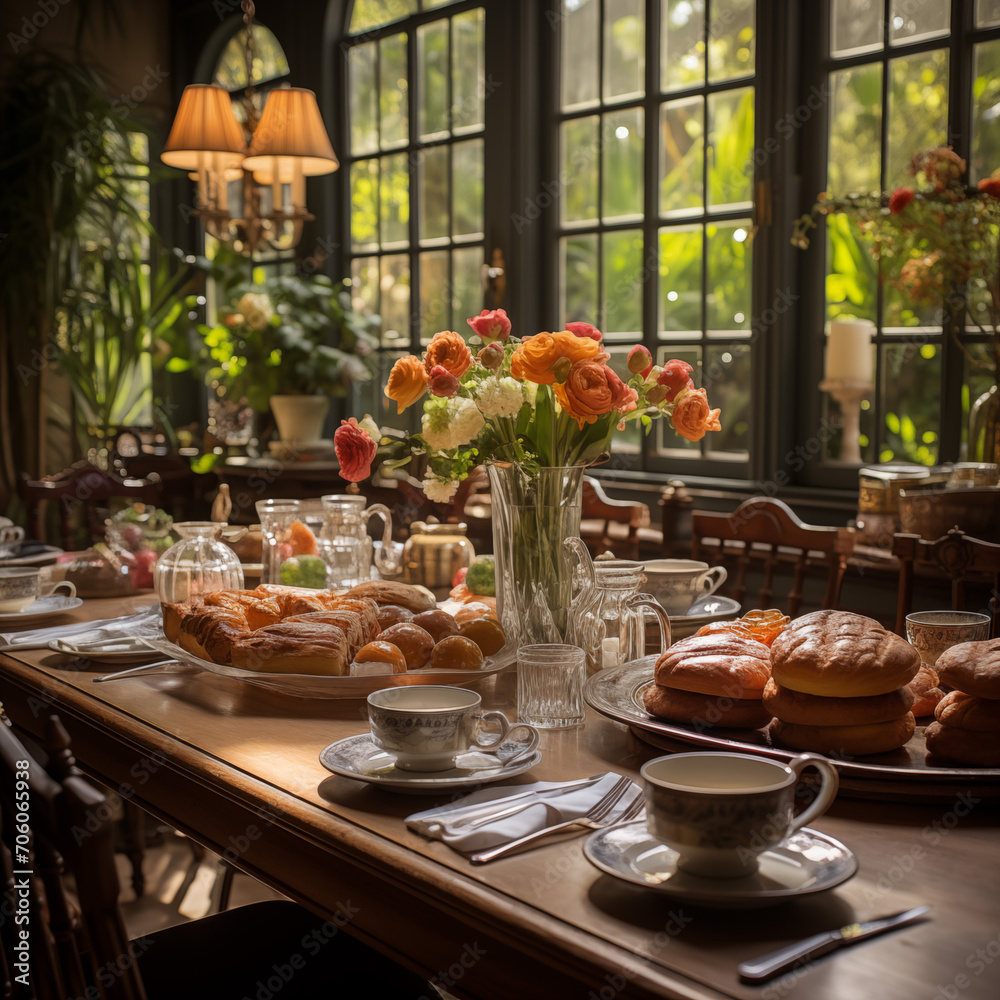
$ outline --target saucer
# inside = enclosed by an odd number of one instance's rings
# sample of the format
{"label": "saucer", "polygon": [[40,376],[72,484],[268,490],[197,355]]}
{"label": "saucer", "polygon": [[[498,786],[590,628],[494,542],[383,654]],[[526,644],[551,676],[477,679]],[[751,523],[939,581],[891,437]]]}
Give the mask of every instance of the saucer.
{"label": "saucer", "polygon": [[41,618],[66,612],[81,606],[83,601],[79,598],[56,594],[40,598],[31,604],[15,612],[0,612],[0,624],[23,624]]}
{"label": "saucer", "polygon": [[586,858],[603,872],[629,883],[708,907],[750,909],[774,905],[802,895],[828,890],[852,877],[858,870],[858,861],[849,849],[835,839],[809,828],[802,828],[781,844],[759,855],[759,870],[753,875],[736,879],[712,879],[681,872],[676,869],[677,853],[649,834],[644,819],[596,831],[583,845]]}
{"label": "saucer", "polygon": [[[529,770],[541,761],[541,753],[537,750],[504,767],[501,758],[475,751],[458,755],[455,768],[437,772],[416,772],[395,768],[395,757],[375,745],[369,733],[343,739],[328,746],[320,753],[320,762],[334,774],[405,793],[416,794],[428,794],[470,788],[508,778]],[[508,742],[512,752],[516,751],[517,743]]]}
{"label": "saucer", "polygon": [[134,662],[161,657],[160,652],[146,644],[143,640],[129,636],[101,641],[87,640],[85,634],[71,638],[51,640],[48,645],[52,650],[98,663]]}
{"label": "saucer", "polygon": [[684,615],[669,615],[672,642],[692,634],[707,623],[737,618],[741,610],[740,603],[730,598],[712,595],[697,600]]}

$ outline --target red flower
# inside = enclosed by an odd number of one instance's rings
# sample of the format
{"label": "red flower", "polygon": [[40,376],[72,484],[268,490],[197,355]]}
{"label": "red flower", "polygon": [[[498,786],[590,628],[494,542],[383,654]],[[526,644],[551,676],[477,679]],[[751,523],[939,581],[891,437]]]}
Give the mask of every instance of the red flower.
{"label": "red flower", "polygon": [[340,476],[350,482],[359,482],[370,476],[371,466],[377,452],[377,444],[359,425],[356,418],[352,417],[347,420],[342,420],[341,425],[334,433],[334,448],[340,467]]}
{"label": "red flower", "polygon": [[572,322],[566,324],[565,329],[570,332],[579,337],[588,338],[600,343],[602,339],[602,333],[590,324],[583,322]]}
{"label": "red flower", "polygon": [[653,366],[653,359],[651,354],[645,346],[641,345],[635,345],[630,350],[627,357],[627,368],[631,374],[640,374],[645,378],[649,373]]}
{"label": "red flower", "polygon": [[693,380],[689,377],[689,373],[693,370],[691,366],[685,362],[675,359],[667,362],[657,379],[657,383],[668,390],[664,402],[671,402],[681,390],[694,388]]}
{"label": "red flower", "polygon": [[982,179],[978,183],[978,189],[988,195],[996,198],[1000,198],[1000,178],[991,177]]}
{"label": "red flower", "polygon": [[479,337],[486,343],[498,340],[504,342],[508,340],[511,329],[511,323],[504,309],[483,310],[478,317],[467,319],[468,324]]}
{"label": "red flower", "polygon": [[889,209],[892,214],[897,214],[901,212],[913,201],[915,194],[913,188],[905,187],[900,187],[893,191],[889,198],[888,205]]}
{"label": "red flower", "polygon": [[460,380],[440,364],[431,369],[429,376],[428,387],[431,393],[440,397],[452,397],[456,395],[460,386]]}

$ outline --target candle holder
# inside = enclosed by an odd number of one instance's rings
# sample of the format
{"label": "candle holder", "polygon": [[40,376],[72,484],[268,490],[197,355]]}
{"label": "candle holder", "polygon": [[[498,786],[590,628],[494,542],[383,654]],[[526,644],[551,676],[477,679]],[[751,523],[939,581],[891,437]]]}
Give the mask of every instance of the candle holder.
{"label": "candle holder", "polygon": [[860,452],[860,413],[862,400],[873,392],[874,384],[867,380],[848,378],[824,379],[819,385],[820,390],[827,393],[840,403],[842,414],[842,442],[840,461],[847,463],[860,464],[862,460]]}

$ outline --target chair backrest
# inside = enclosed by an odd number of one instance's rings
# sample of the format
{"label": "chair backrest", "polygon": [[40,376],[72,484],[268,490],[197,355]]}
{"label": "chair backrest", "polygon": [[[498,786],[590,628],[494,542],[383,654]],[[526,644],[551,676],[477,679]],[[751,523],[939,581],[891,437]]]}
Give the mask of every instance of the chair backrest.
{"label": "chair backrest", "polygon": [[100,502],[116,498],[130,499],[156,505],[161,501],[162,485],[153,480],[123,477],[81,461],[58,475],[35,481],[24,478],[18,482],[18,493],[25,502],[28,513],[28,530],[32,538],[44,541],[45,535],[42,506],[45,501],[58,501],[60,514],[60,544],[67,550],[75,548],[72,518],[74,511],[82,505],[88,516],[88,529],[93,537],[100,537],[100,520],[93,515]]}
{"label": "chair backrest", "polygon": [[[104,1000],[145,1000],[146,995],[134,960],[118,901],[119,883],[114,859],[112,824],[105,797],[79,774],[69,750],[69,736],[54,715],[46,723],[45,742],[49,758],[43,767],[6,725],[0,724],[0,845],[5,915],[26,913],[27,924],[5,916],[0,925],[3,995],[36,1000],[64,1000],[68,997],[100,998]],[[76,901],[67,894],[63,875],[73,875]],[[25,954],[21,932],[28,928],[30,947]]]}
{"label": "chair backrest", "polygon": [[[905,619],[912,609],[915,569],[916,564],[928,564],[936,567],[950,579],[952,586],[952,606],[953,610],[978,611],[992,615],[991,636],[1000,636],[1000,546],[968,535],[956,527],[937,540],[926,540],[915,534],[897,533],[893,536],[893,555],[900,560],[900,582],[895,631],[905,637]],[[967,600],[967,585],[973,582],[990,586],[989,597],[985,607],[969,608]]]}
{"label": "chair backrest", "polygon": [[616,500],[607,496],[599,482],[590,477],[584,477],[582,488],[581,537],[595,556],[603,551],[611,549],[618,558],[637,559],[639,554],[639,529],[650,525],[650,513],[648,505],[640,502]]}
{"label": "chair backrest", "polygon": [[745,501],[731,514],[697,511],[692,512],[692,554],[694,559],[723,564],[728,557],[736,556],[737,571],[733,585],[727,589],[743,605],[747,589],[747,572],[755,558],[763,561],[764,580],[757,600],[761,608],[775,607],[774,588],[776,571],[792,563],[792,581],[784,609],[794,618],[802,607],[804,585],[812,554],[820,554],[828,568],[825,590],[819,608],[834,608],[838,606],[848,557],[854,550],[855,536],[853,529],[810,525],[802,522],[788,506],[779,500],[755,496]]}

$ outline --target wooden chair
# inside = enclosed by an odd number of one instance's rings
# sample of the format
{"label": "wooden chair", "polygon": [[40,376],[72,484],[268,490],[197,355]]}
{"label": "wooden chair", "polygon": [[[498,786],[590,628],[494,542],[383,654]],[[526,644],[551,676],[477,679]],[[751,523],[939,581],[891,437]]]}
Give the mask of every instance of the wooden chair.
{"label": "wooden chair", "polygon": [[158,505],[162,495],[160,483],[151,480],[122,477],[83,461],[58,474],[34,482],[25,477],[18,482],[18,493],[27,506],[29,536],[38,540],[46,540],[42,505],[52,500],[59,503],[60,543],[65,550],[75,550],[73,519],[74,511],[82,504],[87,514],[87,526],[91,539],[103,538],[103,515],[107,516],[107,501],[113,498],[122,498]]}
{"label": "wooden chair", "polygon": [[804,584],[810,561],[818,556],[826,565],[826,586],[819,608],[838,607],[847,560],[854,548],[855,534],[853,529],[809,525],[802,522],[788,506],[779,500],[755,496],[745,501],[732,514],[692,511],[692,554],[694,559],[723,564],[728,556],[736,556],[737,572],[734,586],[727,588],[742,605],[747,591],[747,572],[755,558],[763,561],[764,578],[757,602],[761,608],[774,607],[774,580],[776,571],[785,564],[794,562],[792,583],[784,610],[794,618],[802,608]]}
{"label": "wooden chair", "polygon": [[[905,637],[905,617],[912,611],[915,569],[919,565],[935,567],[951,581],[953,610],[984,612],[992,617],[991,633],[994,637],[1000,635],[1000,546],[968,535],[956,527],[934,541],[926,540],[915,534],[894,533],[892,553],[900,560],[899,592],[895,630],[900,635]],[[985,606],[968,607],[967,587],[974,582],[989,588],[989,596]]]}
{"label": "wooden chair", "polygon": [[635,560],[639,558],[639,529],[650,527],[650,513],[648,505],[638,502],[615,500],[608,497],[598,481],[590,477],[584,477],[582,491],[581,537],[594,557],[610,550],[619,558]]}
{"label": "wooden chair", "polygon": [[[5,997],[50,1000],[83,997],[93,1000],[165,1000],[253,996],[278,973],[283,982],[271,992],[285,1000],[309,1000],[330,995],[414,998],[439,996],[432,986],[349,936],[343,930],[291,902],[279,900],[255,904],[155,932],[130,942],[118,900],[119,888],[104,797],[75,768],[67,734],[54,715],[47,720],[45,739],[48,759],[44,766],[4,724],[0,724],[0,861],[2,865],[4,918],[0,923],[0,990]],[[18,947],[23,926],[31,931],[26,970],[17,965],[26,956]],[[16,913],[27,913],[28,924],[9,917]],[[67,892],[66,875],[72,878],[74,892]],[[323,946],[305,946],[307,937]],[[30,838],[20,827],[30,823]]]}

